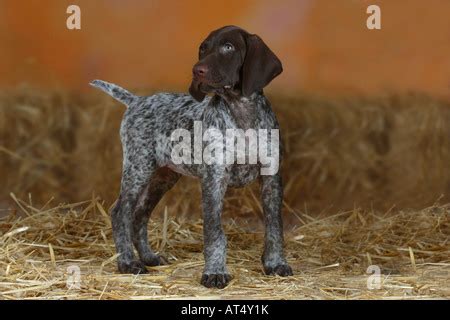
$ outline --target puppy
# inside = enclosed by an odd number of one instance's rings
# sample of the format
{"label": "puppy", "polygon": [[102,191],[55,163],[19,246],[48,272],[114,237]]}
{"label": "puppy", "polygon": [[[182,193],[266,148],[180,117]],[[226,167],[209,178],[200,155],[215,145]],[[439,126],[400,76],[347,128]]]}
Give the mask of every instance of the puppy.
{"label": "puppy", "polygon": [[[292,271],[285,258],[283,250],[283,232],[281,212],[283,193],[281,177],[278,171],[281,157],[281,147],[276,138],[279,128],[277,120],[269,102],[263,93],[263,88],[282,72],[282,65],[279,59],[259,37],[235,26],[227,26],[211,32],[199,47],[199,61],[193,66],[193,79],[189,89],[190,94],[161,93],[146,97],[137,96],[116,85],[95,79],[91,84],[103,90],[127,106],[121,125],[120,133],[123,150],[123,167],[120,194],[111,214],[114,241],[118,254],[118,270],[123,273],[147,273],[146,266],[156,266],[167,262],[153,251],[148,244],[147,225],[151,212],[165,193],[175,185],[181,175],[197,177],[201,180],[205,264],[201,282],[206,287],[224,288],[231,279],[226,266],[226,240],[221,221],[224,195],[228,187],[244,187],[259,178],[261,187],[261,199],[265,220],[265,239],[262,263],[266,275],[292,276]],[[241,161],[262,154],[250,149],[256,144],[249,139],[258,134],[258,148],[267,140],[264,134],[269,132],[271,140],[267,153],[276,163],[270,163],[259,158],[255,161]],[[188,142],[197,141],[199,136],[211,143],[205,148],[200,150]],[[233,160],[235,154],[240,152],[240,161],[222,161],[219,156],[227,146],[226,157]],[[230,132],[239,132],[232,139],[228,139]],[[137,251],[139,258],[134,255],[133,246]]]}

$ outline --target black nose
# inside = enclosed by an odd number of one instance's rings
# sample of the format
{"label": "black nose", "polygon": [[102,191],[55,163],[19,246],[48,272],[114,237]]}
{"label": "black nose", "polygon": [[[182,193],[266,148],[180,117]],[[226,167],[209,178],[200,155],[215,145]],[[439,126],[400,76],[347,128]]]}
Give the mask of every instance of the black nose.
{"label": "black nose", "polygon": [[208,70],[208,67],[205,65],[195,65],[193,69],[193,72],[194,76],[199,77],[203,77],[207,74]]}

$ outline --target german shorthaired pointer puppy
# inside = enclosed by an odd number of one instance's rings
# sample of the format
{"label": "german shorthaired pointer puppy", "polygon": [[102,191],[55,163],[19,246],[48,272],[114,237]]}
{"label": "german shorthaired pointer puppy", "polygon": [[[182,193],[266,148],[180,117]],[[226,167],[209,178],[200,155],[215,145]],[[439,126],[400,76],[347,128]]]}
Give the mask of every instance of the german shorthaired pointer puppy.
{"label": "german shorthaired pointer puppy", "polygon": [[[128,107],[121,124],[120,134],[123,147],[123,167],[120,194],[111,214],[114,240],[118,254],[118,270],[123,273],[147,273],[146,266],[154,266],[166,263],[165,259],[154,253],[149,246],[147,236],[147,225],[151,212],[165,193],[175,185],[181,175],[199,177],[201,182],[204,229],[204,250],[205,264],[201,282],[205,287],[224,288],[231,279],[226,266],[226,239],[221,222],[224,195],[228,187],[242,187],[259,178],[261,183],[261,198],[265,219],[265,240],[262,262],[266,274],[284,276],[292,275],[292,271],[283,254],[283,232],[281,212],[283,192],[281,178],[278,171],[273,174],[263,175],[260,171],[264,165],[258,160],[257,164],[199,163],[175,163],[172,157],[175,143],[171,137],[174,131],[181,128],[193,133],[196,121],[201,121],[203,133],[207,128],[213,128],[224,134],[227,129],[262,129],[269,130],[280,128],[269,102],[263,94],[263,88],[282,72],[282,63],[259,37],[234,26],[226,26],[210,33],[199,48],[199,60],[193,68],[193,79],[188,94],[161,93],[146,97],[137,96],[116,85],[95,79],[91,84],[101,89]],[[139,255],[139,260],[134,256],[133,243]],[[280,147],[277,143],[275,153],[280,154]]]}

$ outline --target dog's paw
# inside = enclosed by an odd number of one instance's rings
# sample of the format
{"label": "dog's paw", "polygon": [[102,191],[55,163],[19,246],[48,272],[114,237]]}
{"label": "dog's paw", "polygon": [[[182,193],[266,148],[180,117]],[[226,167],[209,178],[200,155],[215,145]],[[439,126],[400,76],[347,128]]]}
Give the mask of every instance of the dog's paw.
{"label": "dog's paw", "polygon": [[221,289],[227,286],[229,282],[230,282],[232,278],[231,275],[225,273],[223,274],[203,274],[201,280],[201,284],[206,287],[209,288],[216,288]]}
{"label": "dog's paw", "polygon": [[169,264],[168,260],[164,257],[160,255],[152,254],[151,255],[147,255],[141,258],[141,261],[147,266],[156,266],[165,265]]}
{"label": "dog's paw", "polygon": [[294,275],[293,274],[291,267],[286,263],[282,263],[275,266],[264,266],[264,271],[266,275],[277,275],[283,277],[290,276]]}
{"label": "dog's paw", "polygon": [[118,268],[120,273],[129,274],[144,274],[148,273],[144,263],[138,260],[132,260],[134,261],[126,262],[119,262],[118,264]]}

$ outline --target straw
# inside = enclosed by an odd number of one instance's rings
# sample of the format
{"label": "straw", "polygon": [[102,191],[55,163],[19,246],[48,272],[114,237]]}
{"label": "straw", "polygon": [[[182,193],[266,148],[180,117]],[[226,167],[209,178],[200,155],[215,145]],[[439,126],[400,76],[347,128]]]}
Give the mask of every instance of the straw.
{"label": "straw", "polygon": [[[0,220],[0,297],[6,299],[173,299],[181,298],[234,299],[413,299],[446,298],[450,297],[450,205],[436,205],[422,210],[383,212],[364,212],[358,209],[321,218],[315,218],[286,232],[286,253],[295,275],[287,278],[267,276],[263,274],[260,262],[263,240],[263,226],[240,221],[225,220],[224,225],[228,240],[228,268],[234,278],[227,288],[220,290],[203,288],[199,283],[204,263],[202,252],[202,224],[201,220],[180,218],[166,214],[164,219],[151,219],[148,230],[151,244],[156,250],[158,244],[166,243],[161,248],[170,261],[169,265],[149,268],[148,275],[127,275],[118,273],[116,265],[117,256],[112,239],[111,226],[102,213],[107,211],[98,197],[87,202],[60,205],[42,210],[18,200],[30,215],[14,217],[12,212]],[[366,282],[370,276],[380,276],[381,288],[369,289]],[[369,265],[378,266],[382,274],[375,275],[367,272]],[[80,270],[79,277],[70,270]]]}

